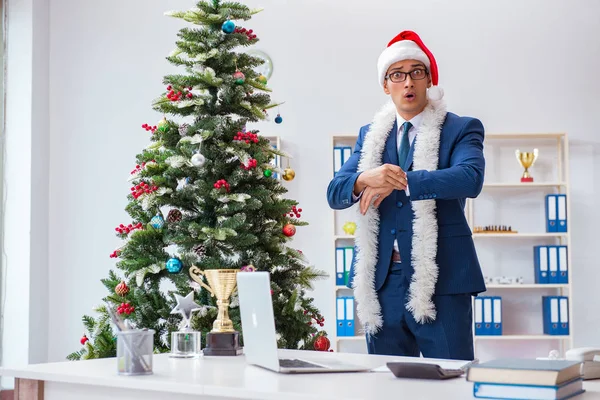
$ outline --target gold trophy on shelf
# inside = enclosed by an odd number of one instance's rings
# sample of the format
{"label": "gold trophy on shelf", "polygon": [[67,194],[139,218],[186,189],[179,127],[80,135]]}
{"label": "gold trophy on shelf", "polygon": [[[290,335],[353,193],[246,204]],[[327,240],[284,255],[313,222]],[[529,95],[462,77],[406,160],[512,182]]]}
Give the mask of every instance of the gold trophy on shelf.
{"label": "gold trophy on shelf", "polygon": [[[212,296],[217,298],[218,314],[216,319],[213,324],[213,329],[207,334],[206,345],[203,351],[205,355],[209,356],[213,355],[218,356],[234,356],[242,354],[242,349],[239,344],[239,332],[234,330],[232,321],[229,317],[228,310],[230,304],[229,299],[236,287],[238,270],[230,269],[215,269],[202,271],[196,266],[192,266],[189,271],[191,278],[207,290]],[[208,285],[203,282],[203,276],[208,281]]]}
{"label": "gold trophy on shelf", "polygon": [[524,169],[524,172],[521,178],[521,182],[533,182],[533,177],[529,174],[528,170],[535,162],[538,156],[538,150],[537,148],[530,152],[521,152],[518,148],[515,153],[517,159],[521,165]]}

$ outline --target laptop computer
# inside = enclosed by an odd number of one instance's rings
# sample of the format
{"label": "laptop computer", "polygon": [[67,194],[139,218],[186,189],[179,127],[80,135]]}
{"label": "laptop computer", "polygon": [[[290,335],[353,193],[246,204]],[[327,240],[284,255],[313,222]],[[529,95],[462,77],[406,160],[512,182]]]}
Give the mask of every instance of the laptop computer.
{"label": "laptop computer", "polygon": [[311,361],[300,359],[280,359],[278,353],[273,306],[270,291],[270,276],[268,272],[257,271],[237,273],[237,280],[239,303],[246,361],[250,364],[258,366],[281,373],[315,373],[338,372],[350,372],[369,371],[368,367],[347,364],[335,360]]}

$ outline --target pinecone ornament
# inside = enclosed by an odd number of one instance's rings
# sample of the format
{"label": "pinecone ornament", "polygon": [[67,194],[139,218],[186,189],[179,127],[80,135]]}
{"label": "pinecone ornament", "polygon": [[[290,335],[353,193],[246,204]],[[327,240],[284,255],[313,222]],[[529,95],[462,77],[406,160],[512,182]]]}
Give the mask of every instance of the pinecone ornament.
{"label": "pinecone ornament", "polygon": [[179,134],[182,136],[186,136],[188,132],[189,126],[187,123],[184,123],[179,126]]}
{"label": "pinecone ornament", "polygon": [[167,219],[169,223],[176,223],[182,220],[182,212],[176,209],[172,209],[168,214]]}
{"label": "pinecone ornament", "polygon": [[194,246],[192,250],[198,257],[203,258],[206,254],[206,249],[204,245],[200,244],[195,246]]}

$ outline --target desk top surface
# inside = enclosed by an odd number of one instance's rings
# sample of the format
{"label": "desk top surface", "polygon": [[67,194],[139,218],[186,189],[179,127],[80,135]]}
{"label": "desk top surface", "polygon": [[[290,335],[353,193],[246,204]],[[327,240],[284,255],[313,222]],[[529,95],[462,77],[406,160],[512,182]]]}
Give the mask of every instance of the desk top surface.
{"label": "desk top surface", "polygon": [[[440,381],[408,379],[398,379],[390,372],[283,374],[246,364],[244,356],[232,357],[203,357],[199,359],[176,359],[163,354],[154,356],[153,374],[145,376],[117,376],[117,364],[115,358],[29,365],[23,368],[0,368],[0,375],[29,379],[152,391],[246,399],[255,398],[285,400],[342,399],[346,400],[384,398],[397,393],[402,398],[433,398],[458,399],[473,398],[473,383],[467,381],[464,377]],[[386,362],[411,358],[342,353],[325,353],[308,351],[279,350],[280,357],[299,358],[316,361],[326,359],[334,359],[375,368],[383,366]],[[600,399],[600,381],[584,381],[585,393],[576,399]]]}

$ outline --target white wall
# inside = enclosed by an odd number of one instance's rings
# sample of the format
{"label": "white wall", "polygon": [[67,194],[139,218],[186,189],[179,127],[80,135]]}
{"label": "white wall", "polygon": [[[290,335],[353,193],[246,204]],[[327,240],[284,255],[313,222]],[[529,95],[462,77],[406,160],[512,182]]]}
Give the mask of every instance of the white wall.
{"label": "white wall", "polygon": [[[244,25],[255,30],[261,41],[257,47],[271,54],[275,72],[269,83],[275,100],[284,100],[282,124],[259,124],[264,135],[281,135],[285,149],[293,155],[297,178],[289,184],[289,196],[298,199],[310,226],[298,230],[295,241],[316,266],[332,271],[333,251],[330,238],[334,223],[324,195],[331,173],[329,145],[331,134],[356,133],[361,125],[366,124],[385,99],[376,81],[376,59],[386,42],[403,29],[415,29],[438,59],[440,78],[451,111],[481,118],[488,132],[567,131],[571,140],[571,158],[574,284],[575,290],[575,346],[599,344],[600,319],[583,308],[600,298],[596,289],[595,229],[600,223],[595,201],[599,194],[599,147],[594,116],[600,84],[589,77],[600,68],[600,53],[588,43],[600,34],[597,21],[600,3],[591,1],[507,1],[488,3],[473,0],[451,1],[390,2],[386,0],[315,1],[252,0],[247,3],[266,10]],[[49,333],[49,361],[60,360],[77,348],[83,331],[79,316],[90,311],[106,293],[100,281],[115,262],[107,256],[120,244],[113,234],[115,225],[126,221],[127,176],[134,164],[134,157],[148,142],[148,135],[140,126],[162,117],[151,110],[151,100],[163,90],[162,76],[172,70],[164,58],[173,48],[181,22],[163,16],[164,9],[188,9],[194,1],[131,0],[127,1],[83,2],[76,0],[52,0],[50,7],[50,70]],[[330,281],[318,283],[315,297],[327,320],[327,330],[334,331]]]}

